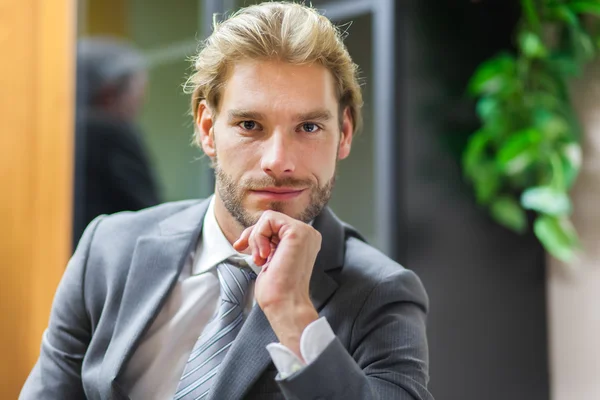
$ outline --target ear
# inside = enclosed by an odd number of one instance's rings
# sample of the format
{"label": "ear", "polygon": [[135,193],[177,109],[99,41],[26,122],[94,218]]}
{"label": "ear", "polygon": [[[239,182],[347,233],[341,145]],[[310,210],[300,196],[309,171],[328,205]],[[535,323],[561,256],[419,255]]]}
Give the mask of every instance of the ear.
{"label": "ear", "polygon": [[347,107],[344,111],[341,134],[341,139],[339,144],[338,155],[339,160],[344,159],[349,156],[351,148],[352,141],[353,135],[353,121],[352,117],[350,113],[350,109]]}
{"label": "ear", "polygon": [[204,99],[199,103],[196,123],[198,134],[198,140],[205,154],[212,159],[216,154],[216,150],[214,138],[214,114]]}

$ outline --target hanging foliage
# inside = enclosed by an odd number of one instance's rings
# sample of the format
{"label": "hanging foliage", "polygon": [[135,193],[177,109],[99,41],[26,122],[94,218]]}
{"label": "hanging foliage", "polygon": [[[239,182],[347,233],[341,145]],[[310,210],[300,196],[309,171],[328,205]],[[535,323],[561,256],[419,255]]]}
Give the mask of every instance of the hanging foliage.
{"label": "hanging foliage", "polygon": [[564,262],[572,260],[579,246],[578,236],[570,220],[572,208],[569,192],[579,172],[582,156],[580,141],[580,129],[569,98],[568,81],[581,73],[586,64],[595,58],[600,48],[598,25],[600,18],[600,0],[565,1],[533,0],[521,0],[523,14],[515,36],[518,50],[516,54],[502,53],[480,65],[470,80],[469,93],[478,99],[476,108],[482,124],[481,128],[472,134],[462,159],[464,175],[472,183],[477,201],[489,210],[491,216],[499,223],[515,232],[522,233],[530,229],[526,211],[530,209],[535,216],[533,224],[534,233],[549,253]]}

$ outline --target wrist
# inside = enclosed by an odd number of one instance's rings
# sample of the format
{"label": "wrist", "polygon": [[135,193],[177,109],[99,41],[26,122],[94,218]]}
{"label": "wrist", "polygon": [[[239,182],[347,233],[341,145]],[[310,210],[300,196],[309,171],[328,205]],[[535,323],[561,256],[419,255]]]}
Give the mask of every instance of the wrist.
{"label": "wrist", "polygon": [[300,359],[304,360],[300,350],[300,343],[302,335],[306,327],[319,318],[318,313],[310,301],[301,303],[281,303],[273,304],[263,310],[270,324],[280,343],[285,346],[297,355]]}

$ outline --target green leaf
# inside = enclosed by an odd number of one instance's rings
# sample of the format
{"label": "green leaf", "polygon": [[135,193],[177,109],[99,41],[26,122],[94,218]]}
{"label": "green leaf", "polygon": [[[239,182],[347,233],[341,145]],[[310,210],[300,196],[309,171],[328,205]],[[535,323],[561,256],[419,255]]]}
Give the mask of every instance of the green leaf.
{"label": "green leaf", "polygon": [[525,190],[521,196],[521,205],[526,209],[534,210],[541,213],[557,216],[562,215],[568,215],[571,211],[571,203],[567,194],[564,192],[552,187],[546,186],[535,187]]}
{"label": "green leaf", "polygon": [[479,204],[488,204],[497,192],[500,186],[500,177],[495,165],[490,159],[488,153],[488,149],[491,139],[490,135],[486,130],[482,129],[473,134],[469,140],[467,147],[463,156],[463,162],[464,174],[473,184],[477,200]]}
{"label": "green leaf", "polygon": [[481,165],[479,167],[472,176],[476,194],[477,202],[482,205],[489,204],[493,197],[497,194],[500,187],[501,178],[494,163],[489,162]]}
{"label": "green leaf", "polygon": [[537,12],[536,7],[534,0],[521,0],[522,10],[523,8],[523,13],[527,18],[527,20],[532,27],[536,30],[540,30],[540,19]]}
{"label": "green leaf", "polygon": [[528,128],[514,133],[502,146],[499,150],[497,157],[497,161],[500,169],[510,176],[521,172],[537,159],[538,154],[535,150],[543,138],[542,134],[538,129],[532,128]]}
{"label": "green leaf", "polygon": [[600,15],[600,3],[597,1],[573,1],[568,4],[569,9],[574,13],[593,14]]}
{"label": "green leaf", "polygon": [[550,186],[557,191],[561,193],[566,193],[567,189],[564,175],[564,171],[561,160],[560,156],[557,152],[552,152],[549,157],[550,162],[551,166],[551,181]]}
{"label": "green leaf", "polygon": [[478,169],[486,158],[487,147],[491,139],[490,135],[485,129],[480,129],[473,134],[469,139],[467,146],[463,155],[462,163],[466,175],[473,178],[477,173]]}
{"label": "green leaf", "polygon": [[553,95],[547,93],[541,92],[536,92],[528,95],[527,98],[532,104],[536,104],[540,108],[544,108],[555,111],[560,112],[565,112],[566,108],[568,111],[568,105],[560,99]]}
{"label": "green leaf", "polygon": [[572,142],[561,146],[559,152],[562,166],[566,189],[571,188],[575,181],[580,171],[582,160],[582,152],[581,147],[577,142]]}
{"label": "green leaf", "polygon": [[543,134],[545,139],[553,141],[562,135],[568,134],[570,130],[570,127],[566,119],[556,114],[551,112],[544,108],[536,108],[534,112],[534,124]]}
{"label": "green leaf", "polygon": [[469,92],[473,95],[491,94],[505,91],[510,89],[512,82],[515,78],[516,66],[514,58],[509,55],[504,54],[485,61],[479,66],[475,72],[468,85]]}
{"label": "green leaf", "polygon": [[574,27],[579,27],[579,20],[576,14],[567,6],[563,4],[553,4],[548,7],[549,14],[549,18],[564,22],[568,25]]}
{"label": "green leaf", "polygon": [[548,73],[551,71],[545,71],[539,68],[536,73],[531,76],[532,84],[534,84],[538,90],[545,92],[551,95],[551,96],[558,97],[562,96],[562,79],[565,79],[560,75],[556,76],[556,74]]}
{"label": "green leaf", "polygon": [[582,31],[579,35],[579,41],[583,52],[587,59],[591,59],[594,57],[595,53],[595,47],[592,38],[586,33]]}
{"label": "green leaf", "polygon": [[490,213],[495,220],[502,225],[518,233],[524,233],[527,227],[527,221],[525,211],[514,198],[503,196],[505,197],[500,197],[493,201],[490,207]]}
{"label": "green leaf", "polygon": [[543,215],[537,218],[534,223],[534,232],[536,236],[551,255],[565,262],[569,262],[573,260],[575,256],[575,252],[580,248],[579,240],[575,229],[567,218],[557,218]]}
{"label": "green leaf", "polygon": [[532,32],[524,31],[519,36],[519,43],[520,49],[523,54],[529,58],[543,58],[547,56],[548,52],[542,41],[539,36]]}
{"label": "green leaf", "polygon": [[490,97],[482,97],[477,103],[476,107],[477,113],[482,120],[485,121],[490,119],[498,114],[499,110],[499,103],[497,99]]}
{"label": "green leaf", "polygon": [[587,62],[594,58],[595,52],[595,47],[592,38],[584,31],[580,29],[573,29],[571,33],[572,39],[573,49],[575,53],[576,61],[583,62]]}
{"label": "green leaf", "polygon": [[568,77],[572,77],[580,75],[581,71],[581,65],[571,56],[561,53],[551,55],[548,61],[551,67],[560,74]]}

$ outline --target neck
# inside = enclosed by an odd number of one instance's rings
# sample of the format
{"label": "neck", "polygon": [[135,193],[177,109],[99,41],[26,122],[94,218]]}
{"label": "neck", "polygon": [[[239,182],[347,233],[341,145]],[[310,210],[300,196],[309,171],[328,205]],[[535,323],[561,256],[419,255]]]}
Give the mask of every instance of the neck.
{"label": "neck", "polygon": [[242,225],[231,215],[224,205],[217,191],[215,189],[215,200],[214,207],[215,217],[218,224],[223,233],[226,238],[232,245],[240,236],[244,229]]}

